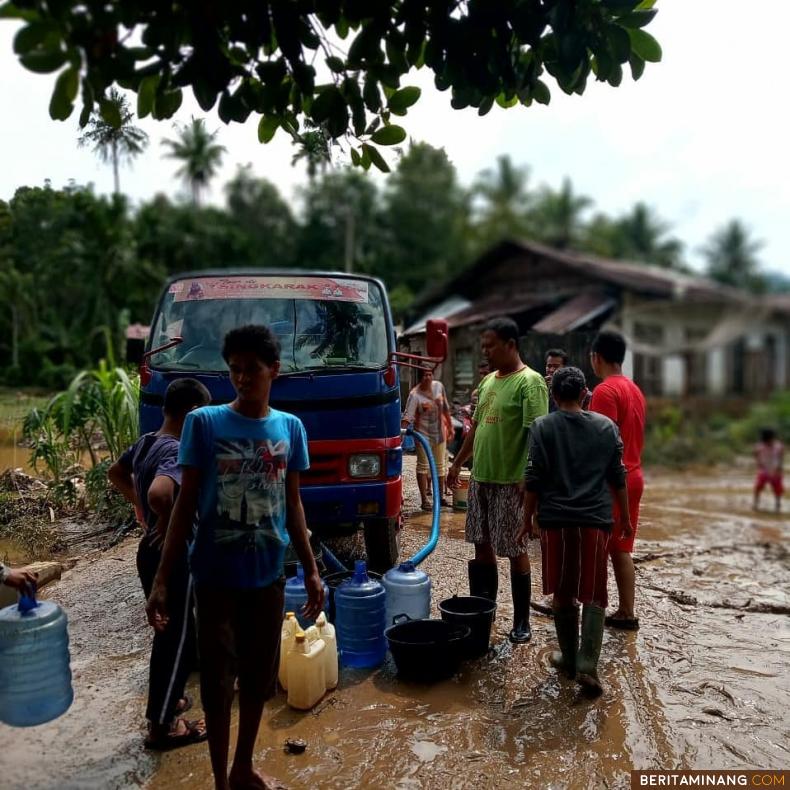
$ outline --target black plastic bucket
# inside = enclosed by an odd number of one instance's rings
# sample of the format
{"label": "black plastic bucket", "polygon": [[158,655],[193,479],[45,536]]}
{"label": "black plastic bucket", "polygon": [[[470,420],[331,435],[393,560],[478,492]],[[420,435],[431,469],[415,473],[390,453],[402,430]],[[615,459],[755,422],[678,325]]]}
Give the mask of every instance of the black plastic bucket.
{"label": "black plastic bucket", "polygon": [[385,634],[399,675],[402,679],[419,682],[433,682],[450,677],[456,673],[462,658],[462,645],[469,636],[470,630],[467,625],[458,625],[438,619],[428,619],[412,620],[406,615],[399,615],[394,618],[396,624],[386,629]]}
{"label": "black plastic bucket", "polygon": [[489,648],[491,630],[496,608],[496,604],[488,598],[477,596],[456,596],[443,601],[438,605],[442,620],[454,624],[468,626],[471,633],[462,646],[464,658],[476,658],[486,654]]}
{"label": "black plastic bucket", "polygon": [[[329,621],[333,623],[335,622],[336,613],[334,601],[334,593],[338,586],[344,581],[353,577],[355,571],[347,570],[329,574],[323,577],[324,582],[326,583],[329,591],[329,606],[328,613]],[[382,575],[368,570],[367,573],[370,578],[381,582]]]}

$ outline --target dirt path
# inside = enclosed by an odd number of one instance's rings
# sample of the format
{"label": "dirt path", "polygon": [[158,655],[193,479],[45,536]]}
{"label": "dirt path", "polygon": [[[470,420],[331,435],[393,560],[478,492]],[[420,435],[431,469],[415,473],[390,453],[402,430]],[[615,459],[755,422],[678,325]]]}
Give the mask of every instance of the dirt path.
{"label": "dirt path", "polygon": [[[735,471],[722,478],[703,474],[650,474],[638,551],[638,602],[643,628],[637,633],[606,632],[600,669],[609,691],[596,703],[579,702],[572,684],[559,681],[546,662],[554,640],[551,620],[535,615],[533,644],[513,649],[503,641],[511,611],[505,563],[502,567],[495,652],[465,666],[455,679],[427,688],[399,683],[390,664],[371,674],[343,671],[340,687],[310,714],[295,713],[279,695],[266,710],[257,756],[293,787],[487,788],[512,786],[628,787],[631,768],[779,768],[788,765],[790,734],[786,713],[790,704],[790,649],[787,520],[749,511],[749,480]],[[134,544],[130,540],[116,550],[81,561],[50,592],[69,612],[76,699],[71,711],[58,721],[25,732],[0,726],[3,787],[17,788],[113,788],[146,785],[151,788],[210,788],[208,753],[202,745],[154,758],[140,749],[148,635],[143,623],[142,598],[134,571]],[[441,546],[423,565],[434,581],[434,604],[455,592],[465,592],[468,549],[463,542],[463,517],[445,518]],[[421,545],[429,527],[426,516],[410,518],[402,543],[406,556]],[[286,737],[305,737],[309,747],[303,756],[285,756],[281,746]]]}

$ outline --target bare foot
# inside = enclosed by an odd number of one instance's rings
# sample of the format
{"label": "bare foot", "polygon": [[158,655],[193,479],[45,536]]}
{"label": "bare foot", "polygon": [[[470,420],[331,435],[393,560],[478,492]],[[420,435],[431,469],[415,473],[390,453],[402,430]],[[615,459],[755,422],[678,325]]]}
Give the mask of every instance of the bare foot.
{"label": "bare foot", "polygon": [[287,790],[287,786],[274,777],[259,771],[253,768],[249,771],[243,771],[233,768],[229,777],[229,783],[231,790]]}

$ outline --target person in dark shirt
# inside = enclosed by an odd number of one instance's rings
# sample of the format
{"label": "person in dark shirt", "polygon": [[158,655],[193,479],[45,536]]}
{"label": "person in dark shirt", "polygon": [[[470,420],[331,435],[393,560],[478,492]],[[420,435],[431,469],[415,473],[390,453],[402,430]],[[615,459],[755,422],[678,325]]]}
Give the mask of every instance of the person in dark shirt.
{"label": "person in dark shirt", "polygon": [[[173,381],[167,388],[164,401],[164,421],[159,431],[143,435],[136,443],[126,450],[108,472],[109,480],[134,506],[144,530],[137,554],[137,569],[145,595],[149,596],[159,563],[172,508],[181,482],[181,469],[178,463],[179,441],[186,417],[189,412],[210,402],[210,396],[204,385],[193,379],[184,378]],[[207,736],[203,721],[188,721],[178,715],[190,708],[189,700],[182,695],[195,655],[195,629],[192,611],[192,583],[187,564],[187,546],[186,542],[170,582],[169,593],[173,602],[173,613],[177,621],[170,630],[155,633],[149,666],[149,688],[146,714],[150,728],[145,744],[150,749],[165,750],[205,740]]]}
{"label": "person in dark shirt", "polygon": [[[553,594],[554,621],[561,652],[552,654],[551,663],[570,677],[576,677],[586,695],[597,696],[603,691],[596,671],[602,642],[607,592],[607,548],[612,530],[612,489],[620,505],[621,519],[617,534],[631,532],[622,458],[623,445],[616,425],[609,418],[583,410],[581,404],[587,392],[584,374],[576,367],[565,367],[554,372],[551,389],[559,410],[534,422],[530,434],[529,460],[525,474],[525,522],[520,534],[535,537],[535,516],[540,528],[544,595]],[[576,600],[583,604],[580,640]]]}

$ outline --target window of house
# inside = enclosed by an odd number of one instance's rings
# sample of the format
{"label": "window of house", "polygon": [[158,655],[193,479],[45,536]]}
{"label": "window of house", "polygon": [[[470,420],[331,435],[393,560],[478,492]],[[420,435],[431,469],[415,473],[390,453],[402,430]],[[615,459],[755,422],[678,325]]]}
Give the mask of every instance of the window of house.
{"label": "window of house", "polygon": [[706,329],[696,328],[686,328],[685,335],[689,348],[684,355],[685,371],[685,391],[688,396],[698,396],[706,394],[707,390],[708,370],[708,355],[706,350],[698,347],[705,339],[708,333]]}
{"label": "window of house", "polygon": [[662,326],[653,324],[634,323],[634,339],[638,349],[634,353],[633,357],[634,371],[634,380],[646,396],[659,396],[663,394],[663,356],[664,330]]}
{"label": "window of house", "polygon": [[472,347],[460,347],[455,350],[454,354],[453,377],[453,388],[452,397],[457,398],[462,395],[467,396],[471,395],[474,384],[474,353]]}

